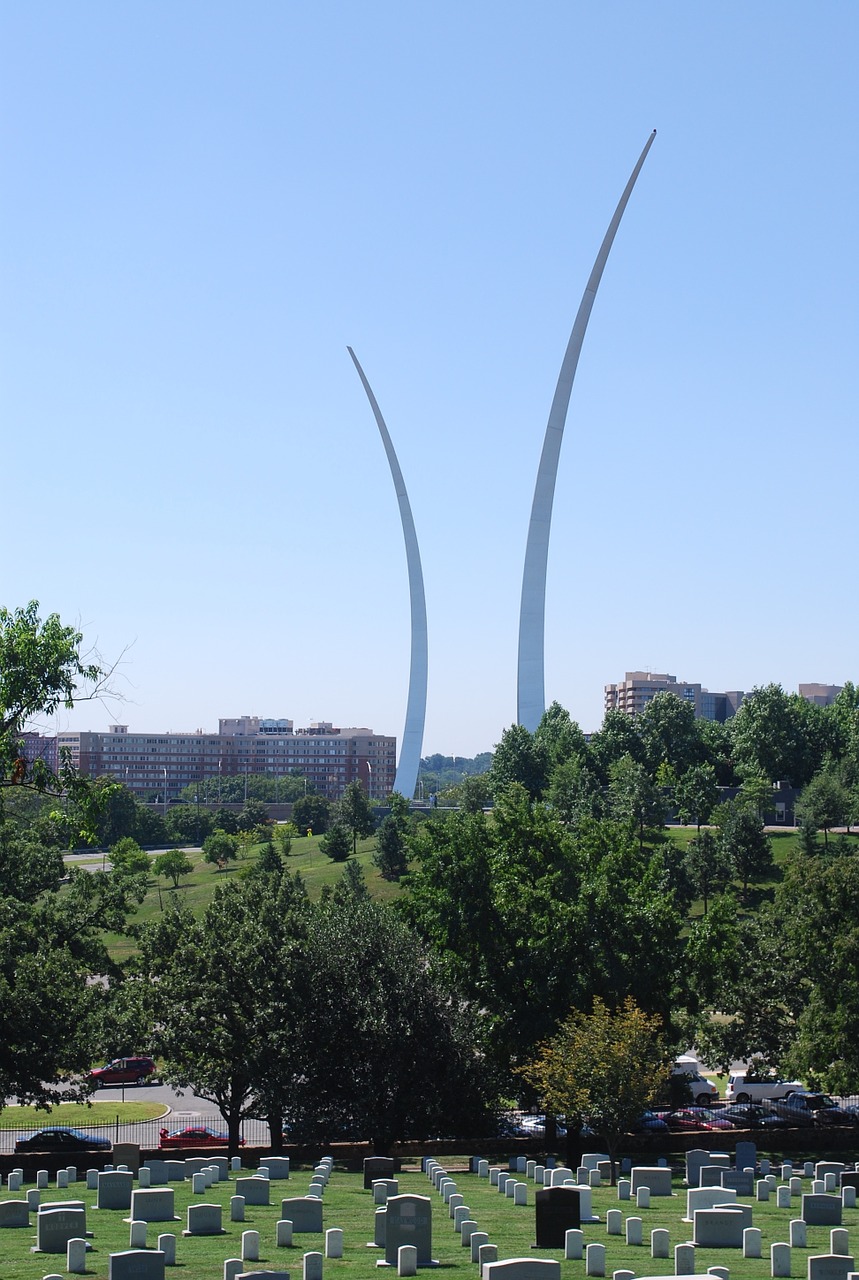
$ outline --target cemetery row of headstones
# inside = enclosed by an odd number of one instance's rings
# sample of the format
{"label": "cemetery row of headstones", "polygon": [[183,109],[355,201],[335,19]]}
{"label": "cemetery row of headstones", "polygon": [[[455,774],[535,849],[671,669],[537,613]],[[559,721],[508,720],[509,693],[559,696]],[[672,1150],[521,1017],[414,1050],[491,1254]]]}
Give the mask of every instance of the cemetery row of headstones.
{"label": "cemetery row of headstones", "polygon": [[[230,1179],[226,1159],[184,1161],[156,1160],[148,1162],[135,1174],[126,1167],[87,1170],[86,1190],[96,1192],[95,1211],[124,1211],[129,1228],[129,1249],[108,1254],[108,1280],[164,1280],[165,1267],[176,1265],[176,1233],[159,1233],[155,1250],[146,1246],[149,1223],[180,1222],[174,1211],[174,1190],[168,1182],[190,1179],[193,1194],[202,1194],[215,1183]],[[41,1192],[49,1187],[47,1170],[37,1172],[36,1186],[27,1191],[25,1200],[0,1200],[0,1228],[31,1228],[30,1215],[36,1213],[36,1237],[33,1253],[65,1254],[67,1272],[83,1275],[94,1232],[87,1230],[87,1208],[83,1200],[41,1202]],[[276,1225],[276,1246],[291,1246],[293,1234],[323,1231],[322,1195],[333,1168],[333,1158],[327,1157],[315,1167],[307,1195],[281,1200],[281,1218]],[[244,1221],[245,1204],[270,1205],[270,1181],[289,1178],[288,1159],[271,1157],[267,1166],[251,1176],[235,1178],[236,1193],[229,1201],[232,1221]],[[263,1273],[267,1280],[290,1280],[288,1271],[259,1273],[247,1268],[260,1257],[260,1232],[248,1230],[241,1235],[241,1257],[224,1260],[224,1280],[252,1280]],[[187,1208],[187,1224],[181,1235],[187,1238],[224,1234],[221,1204],[193,1203]],[[325,1231],[325,1257],[343,1258],[343,1231],[337,1227]],[[323,1253],[307,1252],[303,1260],[303,1280],[321,1280]],[[57,1180],[57,1187],[63,1190],[78,1182],[78,1170],[70,1165]],[[15,1168],[8,1177],[7,1190],[14,1193],[23,1190],[24,1170]],[[241,1174],[241,1160],[234,1157],[229,1170]]]}

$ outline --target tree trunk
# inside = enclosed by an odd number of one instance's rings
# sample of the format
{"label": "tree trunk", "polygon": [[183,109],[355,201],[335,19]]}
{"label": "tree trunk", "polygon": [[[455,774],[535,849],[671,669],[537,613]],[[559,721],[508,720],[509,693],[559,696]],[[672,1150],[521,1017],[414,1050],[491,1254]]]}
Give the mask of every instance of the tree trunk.
{"label": "tree trunk", "polygon": [[272,1155],[281,1155],[283,1152],[283,1115],[281,1111],[276,1112],[270,1111],[266,1117],[270,1131],[270,1151]]}

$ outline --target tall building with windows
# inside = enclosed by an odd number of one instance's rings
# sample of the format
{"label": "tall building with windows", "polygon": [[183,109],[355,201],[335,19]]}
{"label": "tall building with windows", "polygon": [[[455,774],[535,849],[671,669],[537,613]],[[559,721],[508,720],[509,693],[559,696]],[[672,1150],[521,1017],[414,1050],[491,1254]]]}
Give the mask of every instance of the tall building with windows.
{"label": "tall building with windows", "polygon": [[359,781],[371,800],[383,800],[393,789],[396,767],[396,738],[377,734],[370,728],[338,728],[326,721],[295,730],[290,720],[268,720],[247,716],[235,719],[221,719],[219,733],[130,733],[127,725],[112,725],[107,732],[60,733],[57,745],[86,777],[111,775],[141,799],[174,800],[187,785],[199,783],[208,802],[218,800],[218,778],[257,774],[278,777],[300,775],[320,794],[335,801],[350,782]]}
{"label": "tall building with windows", "polygon": [[669,692],[694,705],[695,717],[722,722],[735,715],[744,696],[742,691],[730,691],[723,693],[715,693],[703,688],[700,683],[678,681],[675,675],[637,671],[625,672],[625,678],[622,682],[605,685],[605,711],[620,710],[632,716],[639,714],[658,692]]}

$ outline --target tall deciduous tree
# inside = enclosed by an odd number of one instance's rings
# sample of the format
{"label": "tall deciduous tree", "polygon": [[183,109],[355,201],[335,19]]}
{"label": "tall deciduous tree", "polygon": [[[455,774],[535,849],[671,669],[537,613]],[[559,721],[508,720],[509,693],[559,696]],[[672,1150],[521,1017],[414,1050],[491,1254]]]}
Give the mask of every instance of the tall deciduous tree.
{"label": "tall deciduous tree", "polygon": [[377,1154],[387,1154],[395,1140],[427,1138],[433,1132],[475,1137],[488,1131],[490,1087],[481,1047],[481,1020],[457,992],[453,991],[415,935],[385,907],[349,892],[320,905],[311,921],[305,954],[311,995],[297,1031],[302,1067],[292,1099],[297,1130],[301,1135],[325,1141],[341,1135],[371,1140]]}
{"label": "tall deciduous tree", "polygon": [[759,817],[741,806],[735,805],[730,808],[722,833],[723,848],[743,886],[743,896],[747,898],[750,880],[761,878],[769,872],[773,864],[772,847]]}
{"label": "tall deciduous tree", "polygon": [[545,739],[531,733],[521,725],[514,724],[503,732],[501,740],[495,747],[490,773],[493,791],[496,796],[512,783],[522,785],[533,800],[541,794],[546,783],[549,765],[549,753]]}
{"label": "tall deciduous tree", "polygon": [[312,995],[302,977],[306,899],[301,885],[282,874],[253,871],[246,877],[220,885],[200,920],[182,914],[182,927],[167,934],[152,932],[143,947],[149,972],[141,976],[157,981],[157,1045],[165,1061],[165,1079],[181,1087],[188,1087],[217,1106],[227,1126],[230,1154],[238,1154],[241,1120],[247,1115],[264,1113],[269,1117],[275,1139],[282,1131],[282,1120],[295,1070],[296,1028],[308,1005],[312,1007]]}
{"label": "tall deciduous tree", "polygon": [[614,816],[628,823],[638,833],[639,845],[643,848],[645,832],[648,827],[661,827],[664,820],[664,808],[660,790],[643,764],[639,764],[629,756],[624,756],[612,765],[610,770],[609,803]]}
{"label": "tall deciduous tree", "polygon": [[720,792],[714,767],[709,764],[698,764],[690,766],[675,785],[674,794],[679,816],[682,823],[694,822],[699,836],[701,826],[708,821],[719,798]]}

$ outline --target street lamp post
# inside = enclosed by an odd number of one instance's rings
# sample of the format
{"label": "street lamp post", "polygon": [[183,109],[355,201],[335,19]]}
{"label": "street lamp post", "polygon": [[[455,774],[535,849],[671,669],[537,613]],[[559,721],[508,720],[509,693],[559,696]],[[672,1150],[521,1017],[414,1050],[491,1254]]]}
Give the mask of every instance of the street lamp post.
{"label": "street lamp post", "polygon": [[163,804],[164,816],[166,819],[167,811],[168,798],[167,789],[167,767],[163,765],[162,769],[164,782],[164,797]]}
{"label": "street lamp post", "polygon": [[367,763],[368,777],[368,799],[372,799],[372,767],[368,759]]}

